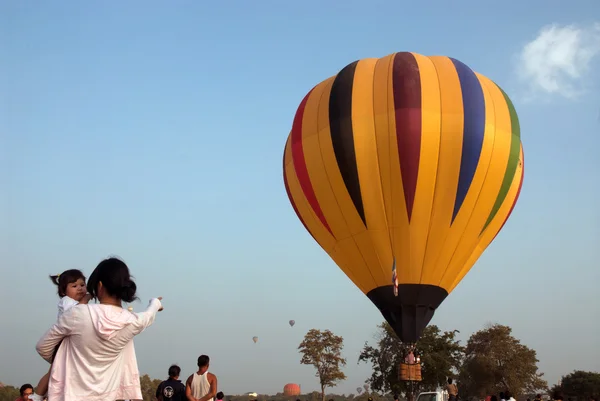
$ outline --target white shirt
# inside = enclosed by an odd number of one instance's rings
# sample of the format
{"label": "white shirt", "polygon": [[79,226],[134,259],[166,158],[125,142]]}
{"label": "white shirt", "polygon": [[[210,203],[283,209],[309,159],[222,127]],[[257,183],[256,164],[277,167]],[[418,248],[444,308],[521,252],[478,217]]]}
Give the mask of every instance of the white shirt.
{"label": "white shirt", "polygon": [[[199,375],[196,371],[194,374],[191,384],[191,390],[193,397],[199,399],[207,395],[210,391],[210,384],[208,380],[208,370],[203,375]],[[212,398],[209,400],[213,400]]]}
{"label": "white shirt", "polygon": [[157,312],[161,307],[160,299],[152,299],[146,311],[139,313],[134,313],[122,308],[105,304],[76,305],[62,315],[37,343],[36,349],[43,358],[50,362],[55,347],[62,341],[61,345],[57,352],[51,369],[48,392],[48,399],[52,401],[77,401],[142,400],[139,373],[133,338],[153,323]]}
{"label": "white shirt", "polygon": [[63,313],[64,313],[70,309],[74,306],[79,304],[79,302],[67,296],[63,296],[59,301],[57,306],[58,308],[58,312],[57,319],[61,317]]}

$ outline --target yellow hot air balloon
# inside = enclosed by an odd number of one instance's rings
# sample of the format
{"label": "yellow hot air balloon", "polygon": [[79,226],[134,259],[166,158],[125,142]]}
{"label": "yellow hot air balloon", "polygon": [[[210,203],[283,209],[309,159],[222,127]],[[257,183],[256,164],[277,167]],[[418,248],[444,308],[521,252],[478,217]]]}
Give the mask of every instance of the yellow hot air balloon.
{"label": "yellow hot air balloon", "polygon": [[379,59],[369,58],[351,63],[334,76],[316,85],[303,99],[296,113],[284,153],[284,181],[290,202],[305,228],[353,282],[380,310],[403,342],[415,343],[433,316],[436,309],[461,280],[502,228],[517,201],[523,179],[523,155],[518,118],[512,102],[499,86],[456,59],[440,56],[429,57],[409,52],[398,52]]}

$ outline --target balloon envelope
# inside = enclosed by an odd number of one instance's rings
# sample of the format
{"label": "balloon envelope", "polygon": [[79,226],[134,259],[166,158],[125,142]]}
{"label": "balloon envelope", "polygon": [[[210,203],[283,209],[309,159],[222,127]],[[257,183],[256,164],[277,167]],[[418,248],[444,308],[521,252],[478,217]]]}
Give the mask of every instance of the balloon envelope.
{"label": "balloon envelope", "polygon": [[258,339],[259,338],[255,336],[254,338],[253,336],[253,342],[256,343],[257,343]]}
{"label": "balloon envelope", "polygon": [[359,387],[356,389],[358,394],[361,394],[363,389],[360,387]]}
{"label": "balloon envelope", "polygon": [[301,390],[299,385],[294,383],[289,383],[284,386],[284,395],[287,396],[297,396],[301,394]]}
{"label": "balloon envelope", "polygon": [[295,325],[295,321],[294,320],[290,320],[289,322],[290,326],[294,327],[293,326]]}
{"label": "balloon envelope", "polygon": [[[455,59],[440,56],[430,57],[402,51],[379,59],[363,59],[348,65],[336,75],[318,84],[305,96],[297,110],[284,152],[284,182],[289,199],[298,217],[311,235],[361,291],[375,304],[403,342],[415,343],[432,318],[435,310],[459,283],[504,225],[517,201],[523,179],[523,154],[518,117],[511,101],[497,84]],[[394,266],[397,277],[398,293],[396,297],[393,277]]]}

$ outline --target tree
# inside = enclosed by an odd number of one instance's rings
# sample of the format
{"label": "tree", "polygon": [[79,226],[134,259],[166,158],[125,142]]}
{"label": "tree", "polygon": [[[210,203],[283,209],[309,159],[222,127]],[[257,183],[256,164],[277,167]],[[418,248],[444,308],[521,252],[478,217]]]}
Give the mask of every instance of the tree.
{"label": "tree", "polygon": [[302,355],[301,364],[312,365],[317,369],[316,375],[319,379],[321,390],[321,395],[322,401],[325,401],[325,388],[336,386],[338,382],[346,379],[346,375],[341,370],[341,366],[346,366],[346,359],[341,357],[341,352],[343,348],[343,337],[334,335],[330,330],[321,331],[316,329],[311,329],[306,334],[298,349]]}
{"label": "tree", "polygon": [[511,335],[512,329],[507,326],[495,324],[473,334],[469,339],[466,346],[465,359],[459,378],[463,395],[476,396],[480,397],[508,390],[515,396],[527,392],[531,393],[547,389],[547,382],[542,378],[543,374],[538,372],[536,351],[527,347]]}
{"label": "tree", "polygon": [[12,386],[6,386],[2,385],[1,387],[0,385],[0,401],[13,401],[19,397],[20,395],[19,390],[20,389]]}
{"label": "tree", "polygon": [[574,371],[574,372],[562,377],[561,384],[555,385],[552,389],[552,391],[562,391],[563,395],[568,398],[573,398],[577,397],[577,399],[586,401],[593,397],[600,397],[600,373],[596,372]]}
{"label": "tree", "polygon": [[379,327],[379,338],[375,347],[366,343],[359,357],[359,362],[370,362],[372,366],[372,374],[368,382],[372,390],[385,393],[407,394],[424,391],[433,391],[446,383],[447,377],[453,376],[454,372],[458,372],[463,356],[463,348],[455,337],[458,331],[447,331],[443,332],[435,325],[427,326],[424,331],[416,346],[421,356],[421,365],[423,381],[412,383],[399,380],[399,366],[403,361],[409,345],[402,343],[388,323],[384,322]]}
{"label": "tree", "polygon": [[142,395],[144,401],[152,401],[156,400],[156,390],[161,381],[160,379],[151,379],[148,374],[144,374],[144,375],[140,377],[140,383]]}

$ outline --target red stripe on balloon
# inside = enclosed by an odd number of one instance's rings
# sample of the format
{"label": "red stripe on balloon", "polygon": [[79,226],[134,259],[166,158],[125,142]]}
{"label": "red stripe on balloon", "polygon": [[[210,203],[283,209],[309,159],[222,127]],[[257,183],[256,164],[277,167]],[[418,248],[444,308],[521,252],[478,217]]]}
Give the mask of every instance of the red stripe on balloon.
{"label": "red stripe on balloon", "polygon": [[292,143],[292,158],[295,170],[302,190],[309,204],[318,218],[328,231],[333,235],[332,231],[329,226],[321,209],[312,186],[308,172],[304,155],[302,140],[302,122],[305,108],[308,98],[312,94],[312,89],[303,99],[298,109],[294,118],[291,135]]}
{"label": "red stripe on balloon", "polygon": [[392,81],[394,102],[397,143],[402,180],[409,222],[412,214],[417,182],[421,147],[421,91],[420,74],[417,62],[414,56],[408,52],[401,52],[394,55]]}

